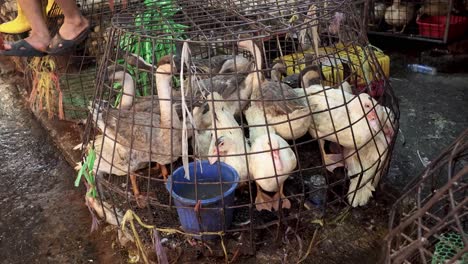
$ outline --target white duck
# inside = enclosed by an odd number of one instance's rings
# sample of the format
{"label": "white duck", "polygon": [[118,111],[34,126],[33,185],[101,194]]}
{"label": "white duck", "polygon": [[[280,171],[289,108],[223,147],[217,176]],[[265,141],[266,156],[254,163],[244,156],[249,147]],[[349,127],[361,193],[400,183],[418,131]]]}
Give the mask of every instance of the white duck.
{"label": "white duck", "polygon": [[388,7],[385,12],[384,18],[386,23],[392,26],[395,32],[397,27],[402,27],[401,33],[403,33],[405,29],[407,24],[409,24],[414,17],[415,5],[414,3],[401,3],[401,0],[394,0],[392,5]]}
{"label": "white duck", "polygon": [[239,46],[249,50],[255,58],[256,71],[249,74],[246,81],[248,85],[251,85],[252,94],[250,99],[253,101],[250,103],[264,110],[268,122],[275,130],[278,135],[288,140],[300,138],[307,133],[311,118],[309,108],[304,105],[291,87],[284,83],[266,80],[261,72],[262,68],[262,58],[259,47],[251,40],[247,40],[239,42]]}
{"label": "white duck", "polygon": [[[295,154],[291,149],[289,145],[283,138],[276,134],[273,128],[267,129],[263,110],[253,105],[244,111],[249,126],[251,146],[249,157],[249,169],[250,173],[255,180],[257,186],[256,207],[258,211],[263,209],[269,211],[274,210],[278,211],[281,199],[281,208],[291,208],[290,201],[284,196],[283,191],[284,182],[297,165],[297,160]],[[273,197],[267,196],[262,190],[276,193]]]}
{"label": "white duck", "polygon": [[[313,85],[305,89],[308,96],[308,103],[312,109],[313,113],[313,121],[310,127],[310,131],[311,135],[321,137],[330,141],[336,142],[345,147],[354,147],[354,142],[358,147],[366,143],[371,136],[369,126],[378,127],[378,123],[374,119],[370,120],[369,116],[375,113],[374,107],[377,103],[372,97],[365,93],[362,93],[356,96],[337,89],[333,89],[317,85]],[[303,89],[297,89],[298,92]]]}
{"label": "white duck", "polygon": [[[134,193],[139,203],[140,196],[134,172],[145,167],[149,162],[154,161],[160,166],[163,177],[166,178],[169,174],[165,165],[170,164],[179,158],[181,151],[181,123],[174,107],[170,101],[171,94],[172,62],[169,60],[161,60],[158,65],[156,78],[160,109],[159,114],[146,112],[135,112],[131,110],[113,109],[103,109],[100,107],[96,109],[93,117],[94,121],[109,141],[105,140],[104,143],[108,142],[113,145],[114,140],[122,146],[122,163],[128,164]],[[109,146],[104,146],[101,148],[105,149]]]}
{"label": "white duck", "polygon": [[375,23],[380,23],[384,17],[385,15],[386,6],[385,3],[377,2],[374,3],[373,21]]}
{"label": "white duck", "polygon": [[306,92],[308,101],[306,104],[310,105],[313,119],[309,128],[309,132],[312,137],[321,139],[319,141],[327,168],[328,170],[332,171],[337,167],[343,166],[343,156],[340,154],[324,154],[324,140],[334,142],[344,147],[350,148],[354,148],[354,142],[359,147],[368,142],[372,136],[369,126],[378,128],[379,123],[369,117],[375,114],[374,107],[377,103],[372,97],[365,93],[355,96],[339,89],[333,89],[329,87],[324,87],[320,85],[313,85],[304,89],[302,88],[294,89],[298,95]]}
{"label": "white duck", "polygon": [[377,116],[370,117],[374,119],[378,118],[383,125],[382,129],[376,130],[373,127],[374,140],[371,139],[367,144],[363,145],[361,149],[357,150],[353,148],[344,148],[343,153],[345,157],[345,163],[349,176],[353,177],[350,182],[347,198],[349,202],[353,207],[362,206],[367,204],[379,182],[381,176],[387,164],[384,164],[388,155],[390,143],[393,137],[393,125],[395,121],[393,113],[388,108],[378,105],[376,108]]}
{"label": "white duck", "polygon": [[[247,157],[249,150],[248,142],[244,135],[242,127],[241,128],[232,114],[232,113],[226,110],[226,106],[222,97],[218,93],[214,92],[209,96],[210,100],[208,103],[214,115],[211,127],[217,130],[212,132],[212,138],[209,149],[209,159],[210,164],[214,164],[218,160],[223,162],[233,167],[238,173],[242,184],[243,183],[248,182]],[[214,110],[212,107],[214,103]]]}

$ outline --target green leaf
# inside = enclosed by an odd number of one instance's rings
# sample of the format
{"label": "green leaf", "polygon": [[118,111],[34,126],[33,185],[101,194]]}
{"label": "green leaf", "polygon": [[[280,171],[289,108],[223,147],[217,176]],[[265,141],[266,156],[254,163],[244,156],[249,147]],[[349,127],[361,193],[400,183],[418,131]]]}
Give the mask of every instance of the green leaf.
{"label": "green leaf", "polygon": [[88,182],[89,184],[90,181],[89,176],[90,178],[88,171],[85,171],[83,175],[87,183]]}
{"label": "green leaf", "polygon": [[116,97],[116,99],[114,103],[113,108],[118,108],[119,105],[121,101],[122,95],[122,93],[118,93]]}
{"label": "green leaf", "polygon": [[96,154],[93,147],[89,150],[88,157],[88,171],[92,172],[93,171],[94,163],[96,158]]}
{"label": "green leaf", "polygon": [[89,198],[90,197],[96,198],[97,196],[97,192],[95,188],[93,187],[89,189],[86,194]]}
{"label": "green leaf", "polygon": [[86,167],[87,167],[85,163],[83,164],[82,165],[82,166],[79,172],[78,173],[77,177],[74,184],[76,188],[77,187],[78,187],[80,183],[82,176],[85,171]]}
{"label": "green leaf", "polygon": [[118,82],[117,82],[113,84],[113,89],[118,90],[119,92],[116,97],[115,101],[113,105],[114,108],[117,108],[120,103],[121,99],[122,95],[123,97],[122,83]]}
{"label": "green leaf", "polygon": [[122,83],[118,82],[117,82],[113,84],[113,89],[118,90],[120,90],[122,87]]}

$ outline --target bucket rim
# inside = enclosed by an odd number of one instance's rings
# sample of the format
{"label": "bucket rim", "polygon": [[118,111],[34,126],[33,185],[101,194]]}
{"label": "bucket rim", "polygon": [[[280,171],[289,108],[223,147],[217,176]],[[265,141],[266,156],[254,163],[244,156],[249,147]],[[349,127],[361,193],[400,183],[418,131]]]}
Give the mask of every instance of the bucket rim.
{"label": "bucket rim", "polygon": [[[239,183],[240,178],[238,172],[230,165],[223,162],[219,161],[213,164],[209,164],[209,161],[204,160],[202,161],[189,162],[189,167],[198,165],[197,162],[201,166],[206,165],[213,166],[217,164],[222,167],[226,168],[234,173],[234,179],[232,182],[230,181],[227,183],[232,183],[231,187],[226,191],[225,191],[223,195],[218,195],[214,197],[208,199],[204,199],[200,200],[202,205],[208,205],[217,202],[226,197],[232,194],[237,187]],[[189,205],[193,205],[197,204],[198,200],[191,199],[183,197],[177,194],[171,187],[173,175],[180,170],[184,170],[183,165],[177,169],[170,175],[168,176],[167,181],[165,185],[167,190],[171,194],[173,198],[185,204]]]}

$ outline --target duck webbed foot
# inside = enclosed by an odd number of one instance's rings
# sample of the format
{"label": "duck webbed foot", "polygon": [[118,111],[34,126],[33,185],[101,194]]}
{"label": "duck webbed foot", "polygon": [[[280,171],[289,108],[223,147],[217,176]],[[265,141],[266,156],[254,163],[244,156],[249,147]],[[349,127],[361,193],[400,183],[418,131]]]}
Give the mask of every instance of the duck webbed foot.
{"label": "duck webbed foot", "polygon": [[259,186],[257,183],[257,195],[255,200],[256,208],[259,211],[263,210],[272,211],[272,208],[271,197],[270,197],[266,194],[263,191]]}
{"label": "duck webbed foot", "polygon": [[399,32],[400,34],[404,33],[404,32],[406,28],[406,23],[402,28],[403,29]]}
{"label": "duck webbed foot", "polygon": [[333,173],[334,169],[335,169],[338,167],[344,167],[345,165],[343,161],[343,155],[339,154],[327,154],[325,155],[324,156],[324,160],[327,170]]}
{"label": "duck webbed foot", "polygon": [[157,164],[160,166],[161,174],[165,181],[167,181],[168,175],[169,177],[169,172],[166,166],[167,165]]}
{"label": "duck webbed foot", "polygon": [[130,174],[130,178],[132,186],[133,193],[138,207],[141,208],[145,208],[147,205],[147,200],[145,196],[141,194],[139,189],[136,177],[136,174]]}
{"label": "duck webbed foot", "polygon": [[283,182],[280,187],[280,191],[274,194],[272,201],[272,206],[275,211],[279,211],[279,203],[281,199],[281,208],[291,209],[291,204],[289,200],[289,199],[286,198],[283,192],[283,188],[284,184]]}

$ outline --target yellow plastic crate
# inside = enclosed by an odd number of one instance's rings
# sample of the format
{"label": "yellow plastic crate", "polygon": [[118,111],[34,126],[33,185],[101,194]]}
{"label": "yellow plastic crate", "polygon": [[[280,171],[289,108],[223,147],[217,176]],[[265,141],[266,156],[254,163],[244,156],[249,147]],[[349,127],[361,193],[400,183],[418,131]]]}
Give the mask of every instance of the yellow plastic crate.
{"label": "yellow plastic crate", "polygon": [[[324,75],[325,79],[324,85],[338,85],[343,79],[343,63],[346,63],[351,69],[353,73],[357,75],[357,82],[359,85],[366,84],[366,79],[370,82],[379,78],[370,74],[377,72],[373,63],[369,63],[370,58],[366,58],[362,47],[356,46],[345,47],[343,44],[339,44],[335,47],[325,47],[319,48],[319,55],[322,67],[322,71]],[[275,63],[283,60],[287,67],[287,75],[291,75],[300,72],[305,66],[303,53],[296,53],[274,59]],[[373,46],[369,46],[373,51],[386,77],[388,78],[390,73],[390,58],[379,49]],[[303,52],[310,54],[316,54],[312,48]]]}

